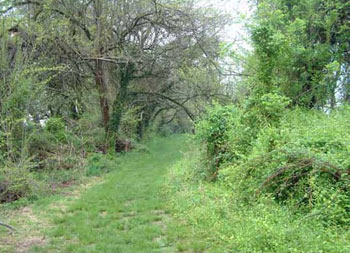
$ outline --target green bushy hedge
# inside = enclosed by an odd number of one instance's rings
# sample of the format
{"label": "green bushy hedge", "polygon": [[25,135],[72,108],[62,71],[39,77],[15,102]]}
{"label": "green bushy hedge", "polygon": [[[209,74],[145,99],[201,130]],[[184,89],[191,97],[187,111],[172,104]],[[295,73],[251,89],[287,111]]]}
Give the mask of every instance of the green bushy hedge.
{"label": "green bushy hedge", "polygon": [[348,224],[350,217],[350,108],[342,108],[328,114],[321,111],[296,109],[287,109],[288,100],[275,94],[269,94],[256,101],[252,101],[243,108],[217,105],[210,109],[204,119],[197,124],[197,138],[204,144],[206,165],[201,173],[205,174],[208,179],[219,178],[234,191],[238,192],[244,201],[254,201],[261,196],[268,196],[281,204],[291,207],[299,213],[306,213],[321,220],[326,224]]}
{"label": "green bushy hedge", "polygon": [[23,197],[30,197],[34,198],[37,193],[43,189],[38,181],[35,180],[33,176],[30,172],[31,163],[26,161],[20,164],[9,163],[2,167],[0,167],[0,203],[5,202],[11,202],[19,199]]}
{"label": "green bushy hedge", "polygon": [[86,171],[87,176],[96,176],[109,172],[110,172],[114,167],[115,169],[116,161],[115,157],[109,155],[105,155],[100,153],[96,153],[91,155],[88,159],[87,172]]}

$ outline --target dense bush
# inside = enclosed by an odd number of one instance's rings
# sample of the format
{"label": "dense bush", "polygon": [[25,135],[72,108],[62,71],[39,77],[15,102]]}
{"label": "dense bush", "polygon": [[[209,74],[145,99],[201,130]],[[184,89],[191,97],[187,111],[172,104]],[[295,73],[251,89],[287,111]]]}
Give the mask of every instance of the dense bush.
{"label": "dense bush", "polygon": [[53,152],[55,148],[55,137],[51,134],[49,132],[43,131],[38,131],[34,133],[29,137],[27,143],[28,141],[27,147],[29,155],[39,162],[45,160],[49,155],[49,153]]}
{"label": "dense bush", "polygon": [[10,202],[18,199],[22,197],[27,197],[32,196],[36,193],[41,190],[38,184],[34,179],[32,174],[30,173],[30,169],[31,163],[27,162],[17,164],[8,164],[4,167],[0,167],[0,202]]}
{"label": "dense bush", "polygon": [[184,238],[190,238],[194,243],[180,242],[179,251],[194,252],[247,252],[251,253],[272,252],[332,252],[336,253],[343,252],[349,252],[350,247],[348,238],[350,234],[348,228],[340,226],[335,227],[323,226],[318,219],[312,219],[317,212],[313,212],[312,215],[295,215],[295,210],[280,204],[268,196],[261,195],[252,202],[242,201],[242,191],[236,190],[232,191],[232,187],[226,187],[226,183],[219,180],[215,183],[206,182],[202,180],[198,180],[196,172],[200,169],[200,155],[195,147],[186,158],[172,168],[165,186],[169,198],[168,205],[179,222],[170,229],[182,231]]}
{"label": "dense bush", "polygon": [[[232,153],[228,148],[228,143],[229,135],[235,128],[236,130],[240,129],[239,124],[239,120],[241,117],[241,111],[236,108],[232,106],[224,106],[216,105],[209,109],[207,114],[205,118],[197,124],[196,131],[196,137],[200,140],[205,143],[206,147],[206,157],[208,162],[208,174],[215,175],[219,166],[227,159],[232,160],[234,155],[239,156],[238,152]],[[237,142],[242,142],[241,140]]]}
{"label": "dense bush", "polygon": [[329,114],[323,112],[297,109],[292,110],[284,109],[288,104],[288,100],[271,93],[257,101],[252,101],[243,109],[231,106],[216,106],[208,111],[207,116],[197,126],[197,137],[205,144],[206,172],[210,179],[214,177],[222,179],[230,188],[239,193],[244,201],[255,201],[258,196],[268,196],[280,203],[291,207],[298,212],[307,212],[329,224],[346,224],[350,219],[349,205],[350,201],[350,131],[349,127],[350,119],[350,108],[340,109]]}
{"label": "dense bush", "polygon": [[66,138],[65,128],[65,124],[63,120],[60,118],[49,118],[46,123],[45,128],[45,130],[49,132],[51,134],[56,137],[57,141],[64,141]]}
{"label": "dense bush", "polygon": [[[47,192],[56,189],[61,183],[76,181],[85,176],[86,172],[87,156],[91,153],[96,152],[98,143],[96,140],[100,137],[94,132],[89,132],[84,135],[80,132],[85,122],[66,122],[59,118],[49,118],[44,127],[28,119],[24,125],[25,129],[24,140],[19,143],[12,144],[12,146],[16,146],[20,153],[14,153],[12,149],[8,149],[7,153],[1,152],[0,159],[0,202],[11,202],[23,197],[30,198],[41,195],[43,191]],[[86,127],[92,131],[96,128],[93,121]],[[96,131],[101,132],[100,127]]]}
{"label": "dense bush", "polygon": [[111,156],[107,155],[107,156],[100,153],[97,153],[92,155],[88,158],[87,175],[88,176],[96,176],[109,172],[114,168],[116,164],[116,160]]}
{"label": "dense bush", "polygon": [[288,99],[275,93],[269,93],[258,99],[250,99],[243,108],[231,105],[225,106],[221,106],[217,104],[208,109],[207,113],[204,117],[196,126],[196,135],[197,139],[204,143],[206,151],[206,160],[209,162],[207,167],[209,176],[216,178],[218,171],[222,164],[229,163],[242,160],[251,152],[253,144],[260,130],[271,125],[277,125],[285,109],[289,103]]}

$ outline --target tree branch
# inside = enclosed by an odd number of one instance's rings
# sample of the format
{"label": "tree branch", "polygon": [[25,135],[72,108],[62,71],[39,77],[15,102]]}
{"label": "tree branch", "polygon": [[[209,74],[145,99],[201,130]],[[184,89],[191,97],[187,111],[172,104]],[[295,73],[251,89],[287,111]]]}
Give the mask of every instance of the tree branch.
{"label": "tree branch", "polygon": [[13,231],[17,230],[11,226],[4,223],[0,222],[0,226],[3,226]]}
{"label": "tree branch", "polygon": [[[68,15],[62,11],[54,8],[51,10],[63,16],[68,19],[73,23],[77,25],[82,29],[89,40],[92,40],[92,37],[90,32],[86,26],[75,19],[71,16]],[[1,12],[0,13],[0,14],[4,14],[13,9],[16,7],[33,4],[31,5],[41,6],[42,4],[41,2],[30,0],[26,0],[28,1],[18,2],[14,2],[12,6],[9,7],[5,10]]]}
{"label": "tree branch", "polygon": [[138,94],[151,95],[156,96],[169,101],[173,103],[182,108],[192,121],[195,121],[194,115],[192,113],[188,108],[179,102],[174,99],[167,96],[159,93],[145,92],[133,92],[134,94]]}

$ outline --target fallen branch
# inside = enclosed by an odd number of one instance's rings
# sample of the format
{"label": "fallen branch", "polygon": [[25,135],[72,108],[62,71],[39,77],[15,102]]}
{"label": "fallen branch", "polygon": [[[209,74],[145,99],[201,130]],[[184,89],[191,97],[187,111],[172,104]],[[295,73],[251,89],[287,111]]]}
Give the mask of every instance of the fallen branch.
{"label": "fallen branch", "polygon": [[[278,188],[277,191],[281,192],[287,188],[295,186],[300,180],[302,178],[307,175],[313,175],[319,173],[325,173],[330,175],[334,180],[339,181],[344,173],[349,174],[349,171],[341,171],[341,169],[328,162],[319,161],[314,158],[302,158],[297,162],[287,165],[278,169],[272,174],[264,180],[260,187],[256,190],[255,194],[258,195],[263,191],[263,189],[269,186],[274,185]],[[283,174],[287,172],[292,170],[292,175],[284,177],[283,178]],[[284,184],[281,183],[284,182]]]}
{"label": "fallen branch", "polygon": [[17,230],[13,227],[4,223],[0,222],[0,226],[3,226],[13,231]]}

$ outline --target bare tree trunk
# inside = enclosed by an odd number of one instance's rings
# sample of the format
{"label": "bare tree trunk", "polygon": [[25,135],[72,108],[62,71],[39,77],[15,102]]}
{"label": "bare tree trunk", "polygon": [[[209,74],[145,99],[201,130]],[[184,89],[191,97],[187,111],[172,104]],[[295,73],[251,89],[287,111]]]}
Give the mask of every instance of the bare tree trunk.
{"label": "bare tree trunk", "polygon": [[103,8],[101,0],[94,0],[93,4],[94,6],[94,10],[96,29],[95,46],[94,44],[96,57],[95,64],[95,81],[97,88],[99,92],[101,113],[103,124],[105,129],[106,135],[108,134],[110,117],[109,114],[109,105],[107,95],[107,89],[106,84],[104,78],[104,71],[103,64],[99,57],[101,57],[101,52],[103,52],[102,35],[103,32],[102,29],[101,17]]}
{"label": "bare tree trunk", "polygon": [[108,132],[110,116],[109,115],[109,105],[107,95],[107,89],[104,78],[103,73],[103,66],[101,61],[100,60],[96,60],[95,65],[95,82],[99,92],[100,100],[100,104],[101,112],[103,123],[105,130],[106,134]]}

